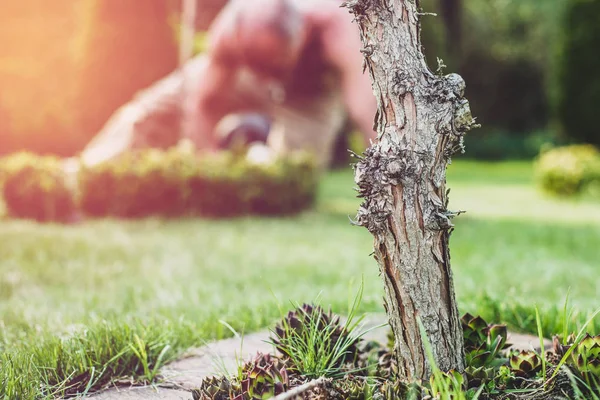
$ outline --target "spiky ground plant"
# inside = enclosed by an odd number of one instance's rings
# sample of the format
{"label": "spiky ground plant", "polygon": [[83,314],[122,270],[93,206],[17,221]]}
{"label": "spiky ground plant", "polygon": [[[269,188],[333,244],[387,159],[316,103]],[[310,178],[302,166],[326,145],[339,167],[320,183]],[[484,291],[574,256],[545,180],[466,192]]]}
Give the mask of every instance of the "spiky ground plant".
{"label": "spiky ground plant", "polygon": [[236,392],[240,391],[240,387],[225,377],[208,377],[203,380],[200,388],[192,390],[192,396],[193,400],[231,400],[236,394]]}
{"label": "spiky ground plant", "polygon": [[278,351],[293,362],[303,365],[310,361],[305,359],[315,360],[322,357],[322,363],[337,367],[345,362],[351,362],[357,355],[360,338],[353,337],[351,331],[341,324],[339,316],[334,316],[330,309],[326,313],[320,305],[303,304],[290,312],[275,328],[272,335],[272,342]]}
{"label": "spiky ground plant", "polygon": [[484,319],[479,316],[475,317],[467,313],[461,319],[465,344],[465,353],[467,366],[476,368],[497,366],[502,364],[506,360],[501,357],[501,352],[511,346],[507,341],[507,325],[500,325],[488,324]]}
{"label": "spiky ground plant", "polygon": [[[316,304],[302,304],[291,311],[273,328],[271,341],[280,354],[276,355],[258,354],[253,360],[240,366],[238,373],[232,377],[218,377],[206,379],[200,388],[193,392],[194,400],[260,400],[275,397],[318,381],[322,382],[302,392],[302,400],[501,400],[598,399],[598,389],[590,378],[597,361],[585,363],[581,361],[597,357],[599,337],[581,334],[566,340],[555,339],[555,350],[546,354],[549,374],[557,373],[545,381],[541,372],[543,359],[537,351],[507,351],[506,326],[488,323],[480,317],[474,317],[468,314],[463,317],[465,347],[475,354],[469,358],[473,363],[462,373],[455,371],[442,371],[433,364],[433,376],[426,382],[407,382],[398,374],[397,363],[390,349],[393,343],[382,344],[363,340],[354,323],[343,322],[340,317]],[[316,362],[318,355],[329,361],[338,360],[326,367]],[[306,366],[321,366],[320,373],[302,369]],[[564,359],[568,361],[561,369],[558,360]],[[577,360],[582,367],[577,371]]]}
{"label": "spiky ground plant", "polygon": [[564,340],[557,336],[553,337],[553,350],[556,355],[562,358],[572,373],[577,385],[596,393],[600,393],[600,335],[592,336],[586,333],[579,341],[574,334],[570,334]]}
{"label": "spiky ground plant", "polygon": [[511,371],[517,376],[524,378],[530,378],[535,376],[542,368],[542,362],[540,357],[535,352],[531,351],[523,351],[519,352],[514,352],[509,359]]}
{"label": "spiky ground plant", "polygon": [[200,387],[192,391],[193,400],[257,400],[268,399],[283,393],[290,388],[290,379],[284,362],[276,357],[266,354],[259,353],[253,360],[244,364],[241,369],[239,379],[223,377],[211,377],[204,379]]}
{"label": "spiky ground plant", "polygon": [[288,313],[272,331],[270,341],[289,364],[289,369],[296,371],[309,378],[326,377],[334,378],[342,376],[350,372],[354,373],[369,367],[355,368],[359,357],[359,346],[362,342],[362,338],[368,331],[361,330],[360,325],[365,316],[357,317],[357,311],[362,300],[363,292],[362,283],[359,290],[350,305],[347,319],[343,324],[340,317],[333,314],[331,310],[326,311],[318,304],[318,300],[313,304],[296,304],[296,308]]}

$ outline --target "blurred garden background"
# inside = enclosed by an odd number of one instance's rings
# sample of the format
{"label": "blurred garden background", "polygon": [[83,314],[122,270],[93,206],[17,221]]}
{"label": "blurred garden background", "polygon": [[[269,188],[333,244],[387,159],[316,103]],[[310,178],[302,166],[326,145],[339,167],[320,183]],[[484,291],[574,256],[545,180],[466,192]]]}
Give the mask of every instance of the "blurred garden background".
{"label": "blurred garden background", "polygon": [[[76,380],[102,385],[114,377],[134,376],[144,381],[153,379],[130,345],[136,336],[147,344],[146,364],[161,365],[177,357],[183,350],[231,334],[225,323],[244,333],[268,326],[291,301],[309,302],[322,293],[322,302],[343,314],[359,282],[364,279],[365,294],[361,310],[383,312],[382,291],[369,233],[348,223],[358,207],[347,148],[364,149],[364,145],[349,131],[339,136],[334,166],[317,182],[310,179],[301,160],[281,168],[304,174],[295,180],[286,175],[243,170],[261,191],[236,205],[257,215],[231,216],[218,210],[219,197],[201,204],[210,218],[187,218],[172,210],[191,200],[187,197],[164,212],[133,214],[122,204],[147,204],[149,192],[160,206],[178,187],[162,175],[148,175],[136,194],[122,189],[130,177],[107,186],[106,170],[88,176],[87,213],[96,217],[68,225],[37,216],[57,215],[70,201],[66,189],[46,204],[42,192],[22,188],[44,186],[29,180],[38,178],[56,186],[56,175],[20,175],[22,165],[39,165],[37,157],[10,161],[16,153],[66,158],[78,155],[120,105],[178,67],[181,2],[175,0],[9,0],[0,2],[0,151],[4,205],[0,225],[0,398],[33,398],[42,391],[47,396],[61,393]],[[542,311],[544,331],[548,337],[564,325],[559,313],[568,295],[574,309],[573,320],[580,323],[600,305],[600,129],[596,120],[600,103],[600,73],[598,51],[600,44],[600,0],[423,0],[422,9],[439,15],[423,17],[423,45],[433,71],[442,59],[446,73],[459,72],[467,83],[467,97],[481,127],[465,137],[466,153],[455,158],[449,168],[450,208],[468,211],[458,218],[451,239],[452,264],[460,311],[483,315],[487,320],[507,323],[516,331],[535,332],[535,305]],[[202,51],[202,35],[224,3],[218,0],[198,0],[197,51]],[[287,194],[301,203],[274,205],[262,198]],[[232,194],[230,175],[226,184],[215,182],[211,193]],[[179,162],[148,157],[153,168]],[[279,206],[273,217],[261,211]],[[297,180],[300,190],[285,186]],[[278,176],[276,185],[264,177]],[[589,330],[599,332],[600,320]]]}

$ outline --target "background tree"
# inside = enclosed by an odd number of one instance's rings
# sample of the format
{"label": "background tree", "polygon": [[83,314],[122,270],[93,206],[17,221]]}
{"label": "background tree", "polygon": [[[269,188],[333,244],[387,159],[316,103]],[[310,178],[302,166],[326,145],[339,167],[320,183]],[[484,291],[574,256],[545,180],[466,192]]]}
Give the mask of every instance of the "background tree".
{"label": "background tree", "polygon": [[441,13],[444,22],[446,33],[446,45],[448,53],[454,62],[460,63],[462,47],[462,0],[439,0]]}
{"label": "background tree", "polygon": [[565,135],[578,141],[590,143],[600,146],[600,130],[597,119],[598,109],[600,102],[600,69],[598,65],[598,47],[600,43],[600,0],[568,0],[563,23],[562,48],[560,54],[558,70],[558,91],[557,114]]}
{"label": "background tree", "polygon": [[421,51],[419,2],[415,0],[390,0],[386,1],[350,0],[345,3],[355,16],[360,30],[365,58],[364,68],[369,71],[378,105],[375,125],[379,139],[368,148],[355,167],[355,178],[360,195],[364,200],[358,212],[356,223],[367,228],[374,237],[374,253],[384,281],[386,310],[395,339],[395,350],[401,374],[409,380],[427,378],[431,373],[418,324],[420,318],[432,345],[435,361],[442,370],[464,370],[464,355],[462,331],[455,298],[448,243],[452,227],[451,218],[457,214],[447,211],[448,200],[445,171],[452,154],[461,149],[463,135],[475,125],[467,102],[464,98],[465,82],[456,73],[441,77],[430,70]]}

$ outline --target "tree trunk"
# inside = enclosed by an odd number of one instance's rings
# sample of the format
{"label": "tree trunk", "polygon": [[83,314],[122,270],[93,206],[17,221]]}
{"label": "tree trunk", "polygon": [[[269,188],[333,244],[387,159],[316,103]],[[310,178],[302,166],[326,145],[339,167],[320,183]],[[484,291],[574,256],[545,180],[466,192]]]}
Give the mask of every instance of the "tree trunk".
{"label": "tree trunk", "polygon": [[463,337],[454,292],[448,243],[452,227],[451,219],[457,214],[447,210],[448,199],[445,171],[452,154],[462,150],[462,138],[475,124],[464,96],[465,82],[455,73],[442,77],[430,72],[421,49],[419,30],[419,5],[417,0],[349,0],[345,4],[355,16],[360,30],[366,69],[370,75],[378,106],[374,124],[379,137],[365,152],[355,167],[355,177],[360,197],[365,198],[358,212],[356,223],[367,228],[374,237],[374,253],[384,280],[386,309],[396,341],[395,350],[401,372],[406,379],[427,379],[431,372],[418,324],[420,318],[431,343],[435,363],[441,369],[462,371],[464,367]]}

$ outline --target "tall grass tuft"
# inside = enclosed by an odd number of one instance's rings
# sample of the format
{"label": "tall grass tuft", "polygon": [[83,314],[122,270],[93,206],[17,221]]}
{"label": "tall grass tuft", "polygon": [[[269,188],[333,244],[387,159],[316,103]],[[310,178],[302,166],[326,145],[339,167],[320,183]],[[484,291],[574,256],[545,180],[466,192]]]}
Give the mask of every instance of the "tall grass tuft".
{"label": "tall grass tuft", "polygon": [[156,321],[146,324],[138,321],[127,324],[104,321],[91,326],[84,332],[75,333],[68,337],[47,336],[35,344],[20,346],[0,354],[0,398],[32,399],[66,397],[91,393],[101,389],[115,379],[130,377],[138,382],[149,383],[155,380],[161,367],[176,358],[181,352],[192,344],[193,336],[188,325]]}
{"label": "tall grass tuft", "polygon": [[[276,331],[272,331],[272,338],[269,342],[289,357],[291,364],[302,374],[310,378],[327,377],[332,378],[341,377],[349,372],[344,365],[348,355],[352,353],[352,349],[369,330],[363,330],[359,327],[365,316],[356,317],[363,295],[363,284],[350,304],[348,316],[342,327],[342,334],[334,342],[333,335],[340,332],[340,327],[335,319],[324,321],[322,312],[307,313],[303,315],[303,326],[298,329],[292,327],[283,314],[281,326],[284,334],[278,335]],[[319,296],[314,303],[315,307],[320,307],[320,301]],[[296,309],[302,310],[301,304],[295,303]]]}

